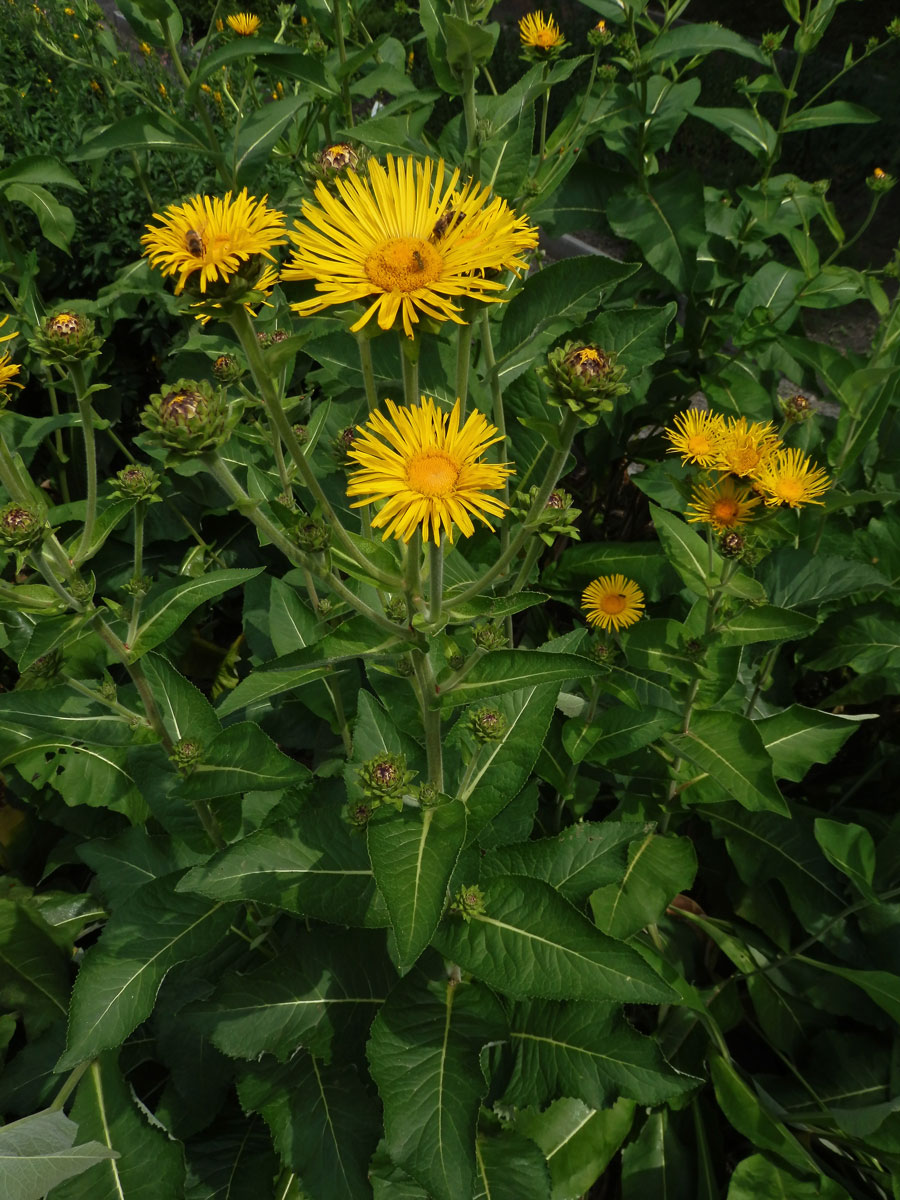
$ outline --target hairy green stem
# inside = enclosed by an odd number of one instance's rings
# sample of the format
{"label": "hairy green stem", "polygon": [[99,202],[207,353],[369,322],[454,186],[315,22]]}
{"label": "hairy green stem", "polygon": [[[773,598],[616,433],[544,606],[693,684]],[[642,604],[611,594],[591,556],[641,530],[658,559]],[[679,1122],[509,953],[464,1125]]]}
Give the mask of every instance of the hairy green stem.
{"label": "hairy green stem", "polygon": [[93,1060],[88,1060],[75,1067],[68,1075],[65,1081],[49,1106],[49,1111],[53,1112],[62,1110],[83,1076],[92,1065]]}
{"label": "hairy green stem", "polygon": [[134,564],[132,584],[134,588],[131,612],[126,641],[126,645],[132,645],[137,634],[144,595],[143,584],[143,559],[144,531],[146,512],[146,503],[139,501],[134,507]]}
{"label": "hairy green stem", "polygon": [[[455,395],[460,404],[460,421],[465,417],[468,394],[468,386],[472,343],[474,328],[472,314],[464,312],[466,323],[457,327],[457,341],[455,387]],[[463,301],[464,311],[467,305],[467,301]]]}
{"label": "hairy green stem", "polygon": [[[342,68],[346,68],[347,57],[343,27],[342,12],[342,0],[334,0],[334,33],[340,61]],[[346,71],[342,71],[341,86],[341,93],[347,127],[352,128],[354,123],[348,76]]]}
{"label": "hairy green stem", "polygon": [[416,678],[421,692],[420,708],[424,729],[429,781],[441,792],[443,791],[443,777],[441,713],[440,709],[431,707],[429,701],[436,695],[437,689],[434,675],[427,652],[414,650],[411,655]]}
{"label": "hairy green stem", "polygon": [[441,537],[439,534],[437,541],[429,541],[429,620],[434,626],[441,620],[442,610],[444,551]]}
{"label": "hairy green stem", "polygon": [[75,393],[83,436],[86,484],[86,508],[83,529],[72,561],[79,566],[89,554],[95,524],[97,505],[97,474],[96,443],[92,408],[90,395],[86,395],[87,387],[83,365],[79,360],[69,364],[69,374]]}
{"label": "hairy green stem", "polygon": [[370,340],[361,330],[356,336],[368,410],[371,414],[377,409],[378,403],[371,344]]}

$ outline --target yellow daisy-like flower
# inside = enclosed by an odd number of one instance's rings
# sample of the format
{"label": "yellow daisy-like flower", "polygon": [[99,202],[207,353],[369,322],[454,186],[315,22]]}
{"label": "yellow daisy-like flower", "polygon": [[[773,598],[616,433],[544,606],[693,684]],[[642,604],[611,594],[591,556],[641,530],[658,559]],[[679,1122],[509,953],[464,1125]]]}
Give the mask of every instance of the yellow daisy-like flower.
{"label": "yellow daisy-like flower", "polygon": [[756,478],[759,471],[772,457],[779,447],[779,440],[773,424],[769,422],[755,422],[749,425],[745,417],[732,418],[725,424],[719,444],[715,468],[738,476]]}
{"label": "yellow daisy-like flower", "polygon": [[[0,335],[0,343],[12,340],[19,335],[15,331],[11,333]],[[0,329],[2,329],[10,319],[9,313],[0,320]]]}
{"label": "yellow daisy-like flower", "polygon": [[711,412],[697,409],[690,409],[673,417],[673,429],[666,429],[663,434],[672,444],[667,452],[681,454],[683,464],[693,463],[705,468],[712,468],[717,461],[719,446],[725,427],[722,417]]}
{"label": "yellow daisy-like flower", "polygon": [[321,180],[315,187],[316,204],[303,203],[304,224],[288,234],[295,248],[282,273],[282,280],[315,280],[318,296],[291,306],[301,317],[311,315],[332,306],[375,297],[351,330],[358,331],[376,314],[380,328],[390,330],[399,314],[408,338],[422,313],[437,320],[463,323],[456,298],[470,296],[484,301],[501,300],[506,285],[486,276],[489,271],[510,270],[519,272],[527,266],[523,253],[537,245],[537,230],[476,181],[470,180],[457,192],[460,171],[455,170],[446,182],[444,161],[398,159],[388,155],[386,166],[369,159],[366,178],[350,168],[333,181],[337,196]]}
{"label": "yellow daisy-like flower", "polygon": [[755,477],[756,486],[769,506],[787,505],[794,508],[807,504],[823,504],[819,497],[831,486],[826,470],[814,466],[808,456],[798,449],[783,449],[770,458],[762,469],[758,471]]}
{"label": "yellow daisy-like flower", "polygon": [[491,528],[488,516],[502,517],[508,505],[488,492],[501,490],[512,469],[506,465],[478,461],[490,446],[504,439],[478,410],[471,412],[460,429],[460,403],[458,399],[450,413],[443,412],[432,399],[422,396],[418,407],[400,407],[387,400],[390,419],[378,411],[372,414],[346,455],[359,466],[346,489],[348,497],[360,497],[350,507],[360,507],[373,502],[386,501],[371,523],[373,528],[384,528],[383,541],[392,536],[407,543],[420,525],[424,540],[438,542],[443,530],[452,544],[455,525],[465,537],[474,534],[473,515]]}
{"label": "yellow daisy-like flower", "polygon": [[260,255],[274,262],[270,249],[285,242],[284,214],[266,206],[267,196],[258,201],[243,189],[233,201],[231,191],[223,199],[198,195],[183,204],[169,206],[163,214],[154,214],[154,218],[162,222],[161,226],[146,225],[149,232],[140,238],[152,266],[160,268],[165,275],[179,275],[175,293],[180,294],[192,274],[199,272],[199,291],[205,295],[208,285],[219,280],[226,284],[253,255]]}
{"label": "yellow daisy-like flower", "polygon": [[256,14],[241,12],[233,15],[230,15],[226,18],[228,26],[236,33],[241,36],[252,36],[258,31],[261,25],[261,20]]}
{"label": "yellow daisy-like flower", "polygon": [[23,385],[15,381],[15,376],[19,374],[21,368],[19,365],[11,362],[9,353],[4,353],[0,358],[0,396],[4,395],[9,387],[14,387],[22,389]]}
{"label": "yellow daisy-like flower", "polygon": [[[266,266],[254,284],[251,299],[243,303],[244,309],[253,317],[257,316],[254,306],[259,305],[272,308],[268,298],[272,290],[278,281],[278,271],[275,267]],[[218,315],[224,307],[221,302],[207,298],[191,304],[191,308],[200,310],[193,316],[195,320],[200,322],[205,326],[213,317]]]}
{"label": "yellow daisy-like flower", "polygon": [[696,484],[692,491],[691,502],[687,511],[687,522],[700,522],[711,526],[718,531],[726,531],[748,523],[752,518],[752,509],[761,503],[760,497],[753,494],[751,487],[739,485],[731,476],[726,476],[713,486]]}
{"label": "yellow daisy-like flower", "polygon": [[644,607],[644,594],[635,582],[621,574],[603,576],[590,583],[583,593],[582,604],[588,622],[605,630],[626,628],[640,620]]}
{"label": "yellow daisy-like flower", "polygon": [[541,10],[527,14],[520,19],[519,24],[520,38],[522,45],[538,50],[547,51],[562,47],[565,40],[553,16],[546,18]]}

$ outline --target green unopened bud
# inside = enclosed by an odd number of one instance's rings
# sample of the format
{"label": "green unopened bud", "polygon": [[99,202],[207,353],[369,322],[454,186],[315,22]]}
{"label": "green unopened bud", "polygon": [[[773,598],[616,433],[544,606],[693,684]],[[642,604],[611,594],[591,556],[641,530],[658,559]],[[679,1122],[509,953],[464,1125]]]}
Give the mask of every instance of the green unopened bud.
{"label": "green unopened bud", "polygon": [[64,309],[43,320],[39,330],[33,338],[33,348],[44,362],[62,365],[95,357],[99,354],[103,344],[103,338],[94,334],[95,324],[91,319],[70,309]]}
{"label": "green unopened bud", "polygon": [[786,34],[786,29],[779,32],[769,31],[764,33],[761,40],[761,48],[764,54],[772,56],[779,50]]}
{"label": "green unopened bud", "polygon": [[888,37],[893,38],[900,38],[900,17],[895,17],[886,27],[885,32]]}
{"label": "green unopened bud", "polygon": [[414,773],[407,770],[405,755],[385,752],[369,760],[359,769],[357,778],[368,800],[376,804],[388,803],[402,809],[403,796]]}
{"label": "green unopened bud", "polygon": [[619,365],[615,352],[603,350],[596,346],[569,342],[550,353],[544,367],[538,369],[538,374],[548,388],[548,401],[559,407],[567,407],[589,425],[596,424],[600,413],[612,411],[614,398],[627,392],[629,387],[621,382],[625,372],[625,365]]}
{"label": "green unopened bud", "polygon": [[480,742],[484,743],[502,740],[507,728],[507,721],[505,715],[496,708],[486,706],[478,709],[472,713],[470,718],[472,730],[476,739]]}
{"label": "green unopened bud", "polygon": [[478,885],[469,885],[460,888],[450,907],[450,911],[460,916],[468,923],[474,915],[485,913],[485,905],[483,892]]}
{"label": "green unopened bud", "polygon": [[866,182],[867,187],[876,194],[882,194],[891,190],[896,185],[896,178],[879,167],[875,167],[871,175],[867,177]]}
{"label": "green unopened bud", "polygon": [[329,597],[323,597],[318,600],[316,610],[319,616],[324,619],[330,616],[333,610],[333,603]]}
{"label": "green unopened bud", "polygon": [[608,85],[614,81],[618,73],[618,67],[613,63],[603,63],[598,67],[597,76],[600,81]]}
{"label": "green unopened bud", "polygon": [[492,623],[487,623],[474,628],[474,639],[476,646],[484,650],[491,651],[503,648],[507,643],[507,636],[500,627]]}
{"label": "green unopened bud", "polygon": [[307,442],[309,436],[307,426],[300,424],[296,424],[292,427],[294,435],[301,446]]}
{"label": "green unopened bud", "polygon": [[0,543],[9,548],[24,550],[31,548],[41,541],[47,529],[44,518],[33,510],[15,502],[5,505],[0,511]]}
{"label": "green unopened bud", "polygon": [[426,781],[420,784],[416,790],[416,795],[420,805],[423,808],[433,807],[440,801],[440,793],[435,784]]}
{"label": "green unopened bud", "polygon": [[331,530],[323,521],[310,517],[305,517],[297,524],[296,531],[297,542],[301,549],[308,553],[322,553],[329,547],[331,539]]}
{"label": "green unopened bud", "polygon": [[201,743],[195,739],[183,738],[174,745],[171,757],[172,761],[181,775],[186,776],[192,772],[202,757],[203,747]]}
{"label": "green unopened bud", "polygon": [[602,666],[610,666],[617,653],[617,649],[615,645],[608,643],[598,637],[588,646],[587,655],[597,663]]}
{"label": "green unopened bud", "polygon": [[684,643],[684,651],[686,656],[693,662],[698,662],[702,660],[705,654],[705,647],[703,642],[697,638],[687,638]]}
{"label": "green unopened bud", "polygon": [[223,443],[229,435],[235,421],[222,394],[213,390],[207,382],[182,379],[166,390],[151,396],[149,405],[142,412],[141,421],[161,445],[186,455],[200,454],[213,449]]}
{"label": "green unopened bud", "polygon": [[609,28],[606,21],[601,19],[596,24],[587,34],[587,40],[590,46],[594,48],[604,47],[609,45],[614,41],[615,35],[613,31]]}
{"label": "green unopened bud", "polygon": [[348,465],[351,461],[348,456],[348,452],[352,447],[357,436],[357,432],[355,426],[348,426],[341,430],[336,437],[333,442],[336,458],[344,465]]}
{"label": "green unopened bud", "polygon": [[738,557],[743,553],[745,546],[745,539],[740,533],[735,530],[726,530],[721,535],[719,542],[719,550],[722,555],[727,558],[734,558]]}
{"label": "green unopened bud", "polygon": [[122,499],[132,499],[142,501],[153,502],[162,499],[154,494],[158,490],[161,480],[159,475],[149,467],[138,464],[132,464],[120,470],[114,478],[114,485],[112,494]]}
{"label": "green unopened bud", "polygon": [[[550,493],[543,510],[531,517],[529,524],[547,545],[552,545],[557,536],[565,536],[580,541],[580,534],[575,523],[582,510],[573,507],[571,495],[562,489],[556,489]],[[519,492],[515,494],[511,506],[511,515],[524,519],[529,516],[539,493],[539,488],[535,485],[527,493]]]}
{"label": "green unopened bud", "polygon": [[798,394],[785,397],[779,397],[779,404],[785,420],[793,424],[799,424],[811,418],[814,411],[808,397]]}
{"label": "green unopened bud", "polygon": [[408,619],[408,613],[407,604],[404,598],[398,596],[391,599],[385,607],[386,616],[391,620],[401,624],[406,624]]}
{"label": "green unopened bud", "polygon": [[237,382],[244,373],[244,368],[236,356],[229,354],[221,354],[215,360],[212,367],[213,374],[218,381],[224,384]]}
{"label": "green unopened bud", "polygon": [[374,811],[377,806],[366,802],[355,802],[349,804],[345,811],[347,819],[351,825],[358,829],[365,829]]}
{"label": "green unopened bud", "polygon": [[53,685],[58,680],[63,664],[63,656],[61,650],[53,650],[35,660],[26,671],[22,673],[15,686],[15,690],[19,691],[32,690],[42,690]]}

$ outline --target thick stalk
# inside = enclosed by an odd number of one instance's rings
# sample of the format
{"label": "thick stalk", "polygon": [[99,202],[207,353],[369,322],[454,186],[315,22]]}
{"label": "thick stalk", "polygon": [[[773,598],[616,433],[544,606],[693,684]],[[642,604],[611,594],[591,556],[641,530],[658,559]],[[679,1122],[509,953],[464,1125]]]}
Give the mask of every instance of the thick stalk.
{"label": "thick stalk", "polygon": [[[466,323],[457,327],[457,343],[455,389],[455,394],[460,404],[460,421],[464,420],[467,404],[469,372],[470,366],[472,341],[474,329],[471,314],[464,312]],[[467,306],[467,302],[463,301],[464,310]]]}
{"label": "thick stalk", "polygon": [[[550,94],[550,88],[546,88],[543,94],[540,131],[539,154],[539,162],[543,163],[546,157],[546,136]],[[544,72],[546,78],[547,68],[545,64]]]}
{"label": "thick stalk", "polygon": [[138,502],[134,509],[134,566],[132,584],[134,588],[131,613],[126,640],[126,644],[130,646],[134,643],[139,624],[144,595],[143,584],[143,557],[144,529],[146,513],[146,503]]}
{"label": "thick stalk", "polygon": [[438,540],[429,542],[429,621],[435,625],[441,620],[442,608],[443,576],[444,554],[441,536],[439,535]]}
{"label": "thick stalk", "polygon": [[82,1077],[93,1064],[93,1059],[80,1064],[71,1071],[52,1102],[49,1106],[49,1111],[61,1111],[76,1088]]}
{"label": "thick stalk", "polygon": [[[217,171],[227,187],[233,187],[235,182],[227,171],[216,133],[202,100],[197,96],[194,101],[193,108],[200,118],[205,131],[209,148],[213,155]],[[190,94],[191,80],[184,67],[167,18],[159,22],[173,66],[187,94]]]}
{"label": "thick stalk", "polygon": [[420,401],[418,370],[418,347],[413,341],[412,345],[401,331],[398,336],[399,341],[404,397],[405,404],[410,407],[419,405]]}
{"label": "thick stalk", "polygon": [[231,318],[232,326],[242,346],[261,396],[268,412],[297,469],[303,484],[312,495],[324,519],[330,526],[335,541],[349,557],[366,570],[367,574],[389,590],[399,590],[402,581],[375,568],[359,551],[326,496],[301,448],[281,404],[262,356],[249,315],[240,308]]}
{"label": "thick stalk", "polygon": [[[63,432],[61,428],[56,428],[54,436],[55,454],[59,464],[59,470],[58,481],[60,489],[60,493],[64,503],[68,503],[70,499],[68,480],[66,469],[66,464],[69,460],[64,447]],[[50,400],[52,416],[58,416],[60,410],[55,386],[48,372],[45,384]]]}
{"label": "thick stalk", "polygon": [[97,500],[97,468],[95,435],[90,395],[86,396],[86,381],[82,363],[77,361],[70,364],[69,370],[75,393],[83,435],[86,483],[86,508],[83,529],[73,560],[76,565],[80,565],[87,556],[90,548],[96,518]]}
{"label": "thick stalk", "polygon": [[535,533],[534,539],[528,549],[513,583],[510,589],[510,594],[515,595],[524,585],[543,548],[543,543]]}
{"label": "thick stalk", "polygon": [[362,331],[357,334],[357,342],[368,410],[371,413],[377,409],[378,403],[370,338],[369,340]]}
{"label": "thick stalk", "polygon": [[293,507],[293,496],[290,477],[284,457],[282,441],[278,430],[270,415],[269,420],[269,427],[272,445],[282,489],[282,502],[289,507]]}
{"label": "thick stalk", "polygon": [[[347,58],[342,19],[342,0],[334,0],[334,29],[335,39],[342,68],[346,68]],[[341,92],[347,126],[352,129],[354,123],[349,86],[349,80],[345,71],[343,71],[341,81]]]}
{"label": "thick stalk", "polygon": [[428,771],[428,779],[441,793],[443,789],[441,710],[429,707],[429,700],[436,695],[436,686],[435,679],[427,653],[415,649],[411,654],[416,678],[421,692],[420,707],[424,730]]}

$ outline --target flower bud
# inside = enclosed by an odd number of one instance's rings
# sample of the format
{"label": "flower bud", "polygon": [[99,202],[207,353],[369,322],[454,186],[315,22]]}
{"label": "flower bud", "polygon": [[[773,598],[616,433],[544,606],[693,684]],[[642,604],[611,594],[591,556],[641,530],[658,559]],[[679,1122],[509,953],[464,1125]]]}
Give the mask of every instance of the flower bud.
{"label": "flower bud", "polygon": [[485,706],[472,713],[470,718],[472,730],[477,741],[484,743],[502,740],[506,732],[507,722],[505,715],[496,708]]}
{"label": "flower bud", "polygon": [[229,436],[234,420],[230,417],[228,404],[219,392],[215,393],[207,382],[182,379],[166,390],[151,396],[149,405],[142,412],[141,421],[161,445],[186,455],[200,454],[221,445]]}
{"label": "flower bud", "polygon": [[617,652],[616,646],[601,640],[599,637],[592,641],[587,650],[587,656],[600,665],[608,667],[616,656]]}
{"label": "flower bud", "polygon": [[[549,494],[544,510],[531,517],[529,527],[537,532],[542,541],[548,546],[552,545],[557,536],[569,537],[575,540],[580,540],[580,534],[575,523],[582,510],[572,507],[572,496],[562,489],[556,489]],[[535,485],[527,493],[517,492],[511,505],[511,514],[523,520],[528,517],[538,496],[539,488]]]}
{"label": "flower bud", "polygon": [[426,808],[434,807],[440,801],[440,793],[437,788],[433,783],[427,781],[420,784],[416,790],[416,795],[421,807]]}
{"label": "flower bud", "polygon": [[600,413],[612,411],[614,398],[627,392],[629,387],[621,382],[625,372],[625,365],[618,365],[616,353],[605,351],[595,346],[569,342],[551,352],[544,367],[538,369],[538,374],[548,388],[548,401],[559,407],[567,407],[589,425],[596,424]]}
{"label": "flower bud", "polygon": [[236,356],[229,354],[221,354],[215,360],[212,367],[213,374],[218,381],[224,384],[237,382],[243,375],[244,369]]}
{"label": "flower bud", "polygon": [[722,555],[727,558],[735,558],[741,555],[745,547],[745,539],[737,530],[724,530],[719,540],[719,550]]}
{"label": "flower bud", "polygon": [[783,413],[785,420],[793,424],[799,424],[811,418],[814,410],[809,399],[802,395],[796,394],[791,396],[779,398],[779,405]]}
{"label": "flower bud", "polygon": [[305,517],[299,522],[296,529],[296,536],[298,544],[302,550],[308,553],[322,553],[329,548],[331,537],[331,530],[323,521],[310,517]]}
{"label": "flower bud", "polygon": [[359,769],[357,777],[368,801],[374,805],[391,804],[398,808],[402,808],[403,796],[414,773],[407,770],[405,755],[385,752],[369,760]]}
{"label": "flower bud", "polygon": [[64,309],[42,321],[40,328],[33,338],[33,347],[43,362],[61,365],[97,357],[103,344],[103,338],[94,334],[95,325],[92,320],[70,309]]}
{"label": "flower bud", "polygon": [[408,614],[407,603],[403,597],[398,596],[392,598],[386,606],[385,611],[387,618],[400,624],[406,624],[408,619]]}
{"label": "flower bud", "polygon": [[779,32],[769,31],[764,33],[761,40],[761,48],[764,54],[771,56],[780,49],[787,31],[786,29]]}
{"label": "flower bud", "polygon": [[347,819],[351,825],[358,829],[365,829],[371,817],[375,806],[366,802],[352,802],[346,807],[345,814]]}
{"label": "flower bud", "polygon": [[590,46],[596,49],[602,47],[608,46],[613,42],[615,35],[609,28],[606,21],[601,19],[596,24],[587,34],[587,40]]}
{"label": "flower bud", "polygon": [[360,155],[356,148],[348,142],[331,144],[325,147],[318,156],[318,165],[322,173],[326,175],[336,174],[348,168],[354,169],[359,165]]}
{"label": "flower bud", "polygon": [[489,651],[501,649],[507,644],[507,636],[500,627],[491,623],[487,623],[476,627],[474,631],[474,640],[477,647]]}
{"label": "flower bud", "polygon": [[336,437],[333,444],[336,456],[343,465],[349,465],[351,461],[348,456],[348,451],[352,448],[356,435],[356,428],[352,425],[341,430]]}
{"label": "flower bud", "polygon": [[333,609],[333,603],[329,597],[323,597],[318,600],[316,608],[317,613],[321,619],[325,619],[330,616]]}
{"label": "flower bud", "polygon": [[190,775],[202,757],[203,747],[201,743],[194,739],[182,738],[174,746],[171,756],[171,760],[175,765],[180,774],[184,776]]}
{"label": "flower bud", "polygon": [[461,917],[468,923],[474,915],[485,913],[485,906],[483,893],[479,885],[469,885],[460,888],[450,906],[450,911]]}
{"label": "flower bud", "polygon": [[21,550],[29,549],[41,541],[47,529],[44,519],[32,509],[24,507],[16,502],[12,502],[0,509],[0,544]]}
{"label": "flower bud", "polygon": [[301,446],[305,444],[308,440],[308,430],[306,426],[301,424],[296,424],[292,427],[294,435]]}
{"label": "flower bud", "polygon": [[875,167],[871,175],[866,180],[867,187],[873,192],[877,194],[884,194],[891,190],[896,184],[896,180],[894,176],[886,172],[881,167]]}
{"label": "flower bud", "polygon": [[112,494],[122,499],[131,499],[139,501],[155,501],[161,498],[154,495],[160,485],[160,476],[149,467],[139,464],[132,464],[121,469],[114,478],[114,486]]}

